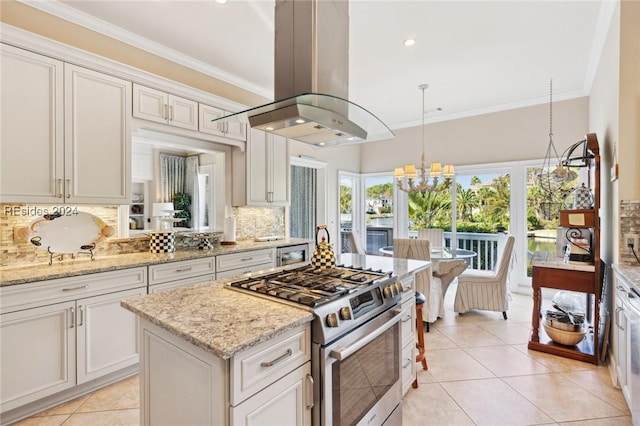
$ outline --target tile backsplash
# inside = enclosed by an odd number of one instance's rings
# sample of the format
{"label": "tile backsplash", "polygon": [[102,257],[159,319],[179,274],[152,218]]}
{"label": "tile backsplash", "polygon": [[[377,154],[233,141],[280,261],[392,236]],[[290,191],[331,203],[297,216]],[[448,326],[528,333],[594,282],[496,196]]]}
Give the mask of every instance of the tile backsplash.
{"label": "tile backsplash", "polygon": [[[630,250],[626,246],[624,240],[624,236],[629,233],[640,234],[640,200],[624,200],[620,202],[620,220],[619,218],[620,231],[619,264],[624,265],[632,265],[636,266],[640,265]],[[636,247],[635,250],[639,258],[640,256],[640,247]]]}
{"label": "tile backsplash", "polygon": [[[17,203],[2,203],[0,207],[0,267],[6,267],[48,263],[50,257],[46,249],[39,248],[27,241],[15,241],[14,236],[14,229],[22,227],[26,227],[39,217],[54,211],[54,206],[48,205],[29,205]],[[236,240],[243,240],[252,239],[257,236],[285,235],[285,208],[269,208],[233,207],[232,213],[236,219]],[[140,236],[133,238],[117,238],[118,232],[118,206],[77,206],[78,210],[89,213],[99,217],[108,225],[114,228],[114,235],[99,243],[94,251],[95,256],[143,252],[149,249],[149,236]],[[177,248],[181,246],[176,242]]]}

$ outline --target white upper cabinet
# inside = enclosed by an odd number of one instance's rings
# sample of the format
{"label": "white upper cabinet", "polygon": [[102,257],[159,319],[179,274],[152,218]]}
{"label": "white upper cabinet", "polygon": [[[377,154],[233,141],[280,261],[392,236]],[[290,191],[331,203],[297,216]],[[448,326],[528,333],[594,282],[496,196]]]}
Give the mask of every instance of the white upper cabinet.
{"label": "white upper cabinet", "polygon": [[84,203],[121,204],[129,203],[130,156],[131,83],[123,80],[2,44],[2,58],[1,65],[2,85],[1,96],[2,108],[0,197],[2,202]]}
{"label": "white upper cabinet", "polygon": [[61,202],[57,197],[61,192],[64,176],[63,166],[64,152],[64,100],[63,91],[64,79],[62,62],[43,56],[5,45],[1,45],[0,75],[1,79],[0,96],[1,107],[0,146],[0,194],[2,201],[45,202]]}
{"label": "white upper cabinet", "polygon": [[288,142],[286,138],[261,131],[252,129],[247,143],[246,164],[246,205],[261,206],[285,206],[289,204],[289,161]]}
{"label": "white upper cabinet", "polygon": [[131,114],[131,83],[117,78],[65,63],[65,193],[68,202],[83,203],[128,204],[130,200],[131,152],[130,120]]}
{"label": "white upper cabinet", "polygon": [[154,89],[133,83],[133,116],[139,118],[191,130],[198,131],[198,103],[194,101],[176,96]]}
{"label": "white upper cabinet", "polygon": [[215,107],[203,104],[199,104],[199,132],[221,136],[241,141],[246,141],[247,136],[246,133],[247,126],[243,123],[235,122],[212,122],[212,120],[231,114],[231,113]]}

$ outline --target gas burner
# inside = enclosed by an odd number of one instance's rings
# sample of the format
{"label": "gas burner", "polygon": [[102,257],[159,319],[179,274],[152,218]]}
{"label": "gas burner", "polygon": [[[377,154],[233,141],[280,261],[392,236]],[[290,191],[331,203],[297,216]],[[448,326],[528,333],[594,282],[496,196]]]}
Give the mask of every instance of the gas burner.
{"label": "gas burner", "polygon": [[258,276],[248,277],[229,283],[230,287],[242,289],[311,307],[315,307],[339,298],[368,286],[382,278],[389,278],[391,274],[380,271],[364,270],[360,268],[348,267],[340,265],[322,270],[309,265],[298,268],[269,273]]}

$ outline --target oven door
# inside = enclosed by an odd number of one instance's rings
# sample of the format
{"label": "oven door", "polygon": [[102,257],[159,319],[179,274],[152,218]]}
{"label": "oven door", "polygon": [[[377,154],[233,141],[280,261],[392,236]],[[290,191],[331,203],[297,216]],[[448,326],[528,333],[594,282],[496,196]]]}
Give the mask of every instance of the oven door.
{"label": "oven door", "polygon": [[400,309],[392,308],[332,343],[322,348],[320,353],[322,389],[321,413],[322,425],[331,425],[336,426],[365,424],[369,426],[382,425],[401,402],[400,355]]}

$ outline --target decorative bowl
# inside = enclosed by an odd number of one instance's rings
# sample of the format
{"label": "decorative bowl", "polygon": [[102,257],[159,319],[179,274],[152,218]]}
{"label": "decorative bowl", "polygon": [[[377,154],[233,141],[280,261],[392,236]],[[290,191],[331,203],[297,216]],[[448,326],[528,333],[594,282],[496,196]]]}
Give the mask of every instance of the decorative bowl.
{"label": "decorative bowl", "polygon": [[570,331],[558,329],[551,326],[545,321],[543,324],[544,329],[549,337],[555,342],[563,345],[572,346],[577,344],[583,340],[586,333],[586,330],[578,331]]}

